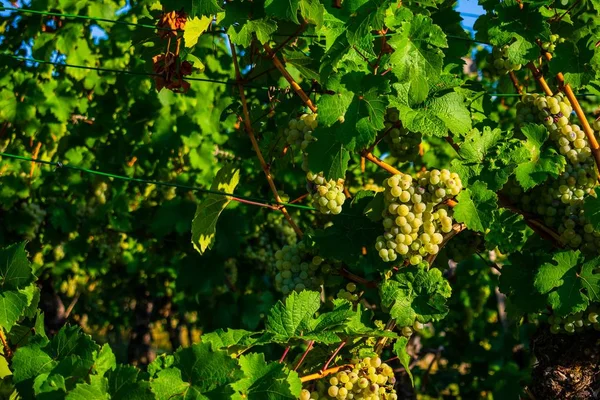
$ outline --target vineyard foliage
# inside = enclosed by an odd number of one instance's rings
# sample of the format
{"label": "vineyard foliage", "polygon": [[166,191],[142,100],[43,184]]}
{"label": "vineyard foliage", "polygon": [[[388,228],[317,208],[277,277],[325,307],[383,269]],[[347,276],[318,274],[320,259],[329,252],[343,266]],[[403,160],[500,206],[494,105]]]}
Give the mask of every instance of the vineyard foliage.
{"label": "vineyard foliage", "polygon": [[469,33],[453,0],[402,1],[382,0],[242,0],[109,1],[35,0],[1,4],[0,24],[0,398],[15,399],[441,399],[594,398],[600,383],[600,320],[600,206],[598,176],[600,161],[600,2],[596,0],[479,0],[484,10]]}

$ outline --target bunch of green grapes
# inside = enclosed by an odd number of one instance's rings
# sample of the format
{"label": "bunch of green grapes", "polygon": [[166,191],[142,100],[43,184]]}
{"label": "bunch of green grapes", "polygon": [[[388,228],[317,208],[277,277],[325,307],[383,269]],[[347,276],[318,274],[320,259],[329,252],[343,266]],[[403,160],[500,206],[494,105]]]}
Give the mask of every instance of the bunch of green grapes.
{"label": "bunch of green grapes", "polygon": [[286,295],[293,291],[301,291],[305,289],[317,290],[323,283],[323,276],[331,271],[331,265],[325,263],[322,257],[311,255],[309,250],[304,242],[292,245],[286,245],[275,253],[275,266],[276,270],[275,281],[275,286],[277,290]]}
{"label": "bunch of green grapes", "polygon": [[587,328],[593,327],[596,331],[600,331],[600,322],[599,318],[600,306],[597,304],[591,304],[585,311],[576,313],[565,317],[550,316],[548,320],[551,333],[556,334],[565,332],[570,334],[581,331]]}
{"label": "bunch of green grapes", "polygon": [[108,189],[108,186],[106,182],[100,182],[96,188],[94,192],[94,195],[97,200],[99,204],[105,204],[106,202],[106,194],[105,194]]}
{"label": "bunch of green grapes", "polygon": [[317,119],[317,114],[304,114],[297,119],[291,119],[288,124],[288,128],[284,130],[286,141],[289,145],[299,148],[303,151],[305,150],[310,142],[314,140],[312,133],[318,125]]}
{"label": "bunch of green grapes", "polygon": [[398,256],[409,261],[411,265],[417,265],[423,261],[423,257],[432,254],[437,254],[443,239],[442,233],[451,232],[453,223],[452,210],[442,203],[458,194],[463,187],[459,175],[444,169],[427,171],[422,174],[415,180],[408,174],[392,176],[384,181],[385,190],[384,195],[385,210],[382,214],[383,218],[384,234],[376,239],[376,249],[383,260],[387,262],[396,260]]}
{"label": "bunch of green grapes", "polygon": [[550,35],[549,40],[548,42],[543,42],[541,46],[543,50],[552,53],[555,51],[556,44],[561,43],[562,43],[566,40],[564,38],[560,38],[558,34],[554,34]]}
{"label": "bunch of green grapes", "polygon": [[590,252],[597,252],[600,247],[600,232],[595,231],[592,225],[586,221],[583,211],[584,199],[589,195],[595,196],[594,189],[597,184],[595,173],[595,164],[591,154],[591,148],[584,132],[579,126],[570,122],[572,107],[564,94],[560,93],[553,96],[533,95],[524,95],[517,107],[517,119],[518,123],[541,122],[548,128],[550,138],[567,161],[565,171],[557,178],[547,182],[522,195],[517,193],[518,201],[526,211],[538,214],[544,219],[544,223],[558,230],[563,242],[574,248],[578,248]]}
{"label": "bunch of green grapes", "polygon": [[421,133],[414,133],[409,131],[403,127],[399,119],[399,111],[395,108],[389,108],[386,110],[385,121],[385,132],[388,133],[384,136],[384,140],[388,145],[392,155],[402,161],[412,161],[418,157],[419,153],[419,148],[422,138]]}
{"label": "bunch of green grapes", "polygon": [[[297,234],[291,226],[285,219],[283,213],[276,213],[270,212],[267,216],[267,220],[265,226],[269,229],[274,232],[275,235],[282,243],[290,245],[297,242]],[[289,202],[289,197],[288,199],[283,202]]]}
{"label": "bunch of green grapes", "polygon": [[508,54],[509,46],[505,45],[501,47],[493,46],[492,52],[489,58],[489,62],[491,66],[491,69],[494,75],[500,76],[508,74],[511,71],[517,71],[521,69],[522,65],[513,63],[508,59]]}
{"label": "bunch of green grapes", "polygon": [[[341,370],[331,377],[327,377],[317,383],[317,390],[313,392],[303,388],[300,396],[300,400],[335,399],[340,400],[350,399],[359,400],[397,400],[398,397],[394,389],[394,385],[396,381],[392,367],[385,363],[378,357],[367,357],[362,360],[353,360],[354,366],[345,368]],[[327,383],[323,382],[325,380],[329,381]]]}
{"label": "bunch of green grapes", "polygon": [[347,300],[353,302],[357,301],[359,297],[359,295],[355,292],[357,288],[356,284],[352,282],[351,282],[346,285],[345,289],[343,288],[339,290],[336,297],[338,298]]}
{"label": "bunch of green grapes", "polygon": [[344,179],[332,180],[326,180],[322,172],[318,174],[314,174],[308,171],[307,176],[307,180],[315,185],[314,192],[312,196],[313,201],[317,209],[324,214],[339,214],[342,210],[342,206],[345,201],[346,197],[344,193]]}

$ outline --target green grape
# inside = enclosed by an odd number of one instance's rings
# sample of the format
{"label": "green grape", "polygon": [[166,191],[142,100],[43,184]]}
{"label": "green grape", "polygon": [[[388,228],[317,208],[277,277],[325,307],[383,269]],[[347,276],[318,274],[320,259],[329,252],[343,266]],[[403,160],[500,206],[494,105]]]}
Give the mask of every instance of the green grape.
{"label": "green grape", "polygon": [[422,137],[421,133],[413,133],[404,128],[399,120],[399,111],[393,107],[386,110],[384,126],[384,134],[385,132],[384,140],[388,146],[392,155],[402,161],[414,161],[419,155],[419,147]]}
{"label": "green grape", "polygon": [[313,290],[318,289],[323,282],[323,275],[326,275],[325,268],[326,264],[322,264],[323,260],[321,257],[311,255],[305,243],[301,242],[293,245],[285,245],[281,249],[276,251],[274,256],[275,260],[275,288],[286,295],[293,291],[301,291],[307,288]]}
{"label": "green grape", "polygon": [[328,181],[324,178],[323,173],[315,174],[308,172],[307,175],[307,180],[315,184],[315,190],[312,196],[313,201],[317,209],[324,214],[339,214],[342,210],[342,206],[345,201],[346,197],[344,193],[344,180],[342,179]]}
{"label": "green grape", "polygon": [[300,400],[310,400],[311,398],[311,393],[307,389],[303,389],[301,392],[299,399]]}
{"label": "green grape", "polygon": [[510,46],[506,45],[501,47],[494,47],[488,59],[491,66],[491,71],[493,75],[498,76],[506,75],[511,71],[516,71],[521,69],[522,65],[513,63],[508,59],[509,51],[509,47]]}

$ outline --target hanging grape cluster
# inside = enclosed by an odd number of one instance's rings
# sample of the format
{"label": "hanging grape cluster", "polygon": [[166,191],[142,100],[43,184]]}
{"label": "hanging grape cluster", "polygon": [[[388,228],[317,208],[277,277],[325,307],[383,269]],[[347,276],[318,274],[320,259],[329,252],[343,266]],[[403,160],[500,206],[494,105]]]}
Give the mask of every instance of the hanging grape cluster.
{"label": "hanging grape cluster", "polygon": [[339,290],[336,297],[340,299],[344,299],[349,301],[354,302],[358,300],[359,296],[356,292],[357,287],[355,283],[351,282],[346,285],[346,287]]}
{"label": "hanging grape cluster", "polygon": [[596,304],[592,304],[584,311],[569,315],[565,317],[551,316],[549,317],[548,321],[550,325],[550,332],[554,334],[562,333],[566,333],[570,334],[583,331],[585,329],[592,328],[600,332],[600,321],[599,319],[600,305]]}
{"label": "hanging grape cluster", "polygon": [[520,203],[524,210],[542,216],[546,225],[558,230],[564,243],[574,248],[580,248],[584,251],[597,253],[600,248],[600,232],[594,230],[593,226],[587,222],[583,212],[584,197],[594,194],[593,190],[597,184],[595,173],[595,165],[586,135],[579,126],[570,122],[572,107],[563,94],[559,93],[553,96],[531,95],[524,95],[522,101],[517,107],[517,121],[521,123],[541,121],[548,129],[550,138],[556,145],[560,153],[565,156],[567,163],[565,170],[558,178],[550,180],[522,195],[518,189],[510,191],[516,201]]}
{"label": "hanging grape cluster", "polygon": [[288,124],[288,128],[284,130],[286,141],[289,145],[301,149],[304,155],[307,147],[311,141],[315,141],[312,135],[313,131],[317,128],[318,124],[317,119],[317,114],[304,114],[297,119],[291,119]]}
{"label": "hanging grape cluster", "polygon": [[322,214],[339,214],[342,210],[342,206],[345,201],[346,197],[344,193],[344,179],[332,180],[326,180],[322,172],[318,174],[314,174],[308,171],[307,176],[307,180],[314,185],[314,192],[312,198],[315,206]]}
{"label": "hanging grape cluster", "polygon": [[366,357],[362,361],[354,360],[354,366],[345,368],[341,370],[334,375],[323,379],[318,382],[316,390],[312,392],[306,389],[303,389],[300,396],[300,400],[335,399],[342,400],[348,399],[361,400],[397,400],[398,397],[394,389],[394,385],[396,381],[393,369],[378,357]]}
{"label": "hanging grape cluster", "polygon": [[545,42],[542,42],[541,46],[543,50],[552,53],[555,51],[555,48],[558,43],[562,43],[566,40],[564,38],[560,38],[558,34],[553,34],[549,36],[549,41]]}
{"label": "hanging grape cluster", "polygon": [[517,71],[521,69],[522,65],[513,63],[508,59],[509,46],[505,45],[501,47],[493,46],[492,52],[489,58],[491,69],[494,75],[499,76],[505,75],[512,71]]}
{"label": "hanging grape cluster", "polygon": [[286,245],[275,253],[275,265],[276,269],[275,282],[276,289],[286,295],[293,291],[301,291],[305,289],[316,290],[323,284],[323,276],[331,271],[331,265],[325,263],[322,257],[318,256],[313,256],[304,242],[301,242],[293,245]]}
{"label": "hanging grape cluster", "polygon": [[419,147],[422,137],[421,133],[414,133],[409,131],[403,127],[399,119],[399,113],[397,109],[393,108],[389,108],[386,110],[385,121],[385,133],[384,140],[388,145],[392,155],[402,161],[413,161],[419,156]]}
{"label": "hanging grape cluster", "polygon": [[384,234],[376,239],[376,248],[381,258],[385,261],[394,261],[399,257],[409,260],[410,264],[416,265],[422,262],[424,256],[438,253],[439,247],[443,240],[443,233],[451,232],[453,223],[452,210],[442,203],[458,194],[462,188],[462,183],[458,175],[445,169],[427,171],[423,173],[415,180],[409,174],[395,175],[385,180],[384,205],[383,218]]}

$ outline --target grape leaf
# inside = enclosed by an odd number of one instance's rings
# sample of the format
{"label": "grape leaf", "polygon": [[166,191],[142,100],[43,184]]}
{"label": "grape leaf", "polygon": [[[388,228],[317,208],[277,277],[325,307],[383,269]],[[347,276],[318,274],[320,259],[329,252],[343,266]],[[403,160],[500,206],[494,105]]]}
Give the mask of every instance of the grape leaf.
{"label": "grape leaf", "polygon": [[549,134],[546,128],[542,125],[531,124],[527,124],[521,128],[521,132],[528,138],[524,145],[525,149],[529,151],[530,157],[530,161],[525,162],[518,165],[515,171],[517,180],[522,187],[526,190],[530,189],[545,181],[549,176],[556,177],[564,170],[566,163],[565,158],[558,154],[556,150],[549,145],[544,146]]}
{"label": "grape leaf", "polygon": [[17,384],[32,379],[41,374],[48,373],[58,364],[52,358],[37,345],[29,345],[27,346],[19,347],[14,354],[11,365],[14,372],[14,382]]}
{"label": "grape leaf", "polygon": [[586,36],[575,43],[572,41],[567,41],[557,44],[551,61],[549,64],[551,77],[562,72],[565,83],[570,85],[575,90],[585,86],[596,77],[596,71],[600,70],[600,51],[590,42]]}
{"label": "grape leaf", "polygon": [[464,223],[470,229],[479,232],[484,232],[489,228],[493,221],[493,211],[497,209],[497,195],[492,191],[487,189],[487,184],[478,181],[472,184],[470,188],[466,188],[461,191],[457,197],[458,204],[454,209],[454,217],[457,222]]}
{"label": "grape leaf", "polygon": [[76,388],[69,392],[65,398],[67,400],[105,400],[110,398],[108,394],[100,388],[91,384],[83,383],[77,383]]}
{"label": "grape leaf", "polygon": [[208,398],[199,393],[199,391],[194,389],[190,389],[190,383],[186,382],[182,379],[182,374],[180,370],[176,368],[168,368],[157,372],[157,378],[152,380],[151,385],[151,389],[157,400],[162,400],[187,398],[187,392],[190,390],[190,398],[194,398],[208,400]]}
{"label": "grape leaf", "polygon": [[240,400],[244,399],[255,400],[259,400],[266,399],[270,400],[291,399],[298,399],[302,388],[302,384],[296,372],[288,370],[283,363],[275,362],[266,363],[264,354],[256,353],[252,353],[247,355],[242,355],[239,359],[239,363],[244,377],[232,384],[233,389],[238,392],[231,398]]}
{"label": "grape leaf", "polygon": [[439,269],[428,270],[422,266],[412,266],[403,268],[391,279],[385,281],[380,288],[381,304],[388,309],[391,317],[396,319],[397,326],[411,326],[416,319],[422,322],[439,321],[449,312],[445,300],[451,296],[451,288],[449,284],[443,277]]}
{"label": "grape leaf", "polygon": [[534,232],[527,225],[522,215],[513,212],[505,209],[493,210],[493,219],[494,223],[490,225],[489,231],[485,233],[486,248],[492,250],[497,247],[504,254],[520,251],[527,239]]}
{"label": "grape leaf", "polygon": [[224,349],[228,349],[232,347],[246,349],[250,348],[257,339],[253,338],[254,332],[247,331],[242,329],[228,329],[226,330],[219,329],[202,335],[202,342],[210,343],[213,347],[214,350]]}
{"label": "grape leaf", "polygon": [[185,47],[189,48],[195,46],[199,38],[206,30],[210,25],[212,21],[212,17],[202,16],[201,18],[195,17],[187,20],[183,36],[185,41]]}
{"label": "grape leaf", "polygon": [[0,289],[4,290],[17,289],[23,288],[33,282],[35,278],[32,271],[32,268],[27,258],[27,255],[25,251],[25,242],[19,244],[15,244],[0,250]]}
{"label": "grape leaf", "polygon": [[[203,201],[198,204],[194,218],[192,222],[192,242],[197,251],[202,254],[208,249],[212,248],[215,238],[217,221],[221,213],[227,206],[231,200],[228,196],[213,194],[209,194]],[[232,193],[239,182],[239,170],[234,168],[231,164],[226,164],[217,174],[211,186],[211,190],[219,191],[227,193]]]}
{"label": "grape leaf", "polygon": [[247,48],[252,43],[253,34],[255,34],[258,40],[263,44],[269,41],[272,35],[277,29],[277,25],[275,21],[264,18],[264,19],[249,20],[240,26],[231,26],[228,30],[228,35],[233,43]]}
{"label": "grape leaf", "polygon": [[587,196],[585,197],[583,209],[584,209],[584,214],[587,222],[593,225],[595,231],[600,230],[600,187],[596,187],[594,190],[595,196]]}
{"label": "grape leaf", "polygon": [[402,365],[407,373],[410,379],[413,386],[414,386],[414,381],[412,373],[409,366],[411,361],[411,358],[407,351],[408,338],[404,337],[399,337],[396,341],[394,345],[393,350]]}
{"label": "grape leaf", "polygon": [[103,376],[107,372],[116,368],[116,358],[112,350],[108,344],[104,344],[101,348],[96,357],[94,363],[94,368],[96,372],[99,376]]}
{"label": "grape leaf", "polygon": [[116,400],[120,399],[125,400],[138,400],[147,399],[149,400],[154,398],[150,390],[150,386],[149,382],[143,381],[138,381],[138,377],[140,370],[132,366],[126,365],[119,365],[113,370],[109,371],[107,375],[108,381],[108,391],[110,394],[112,400]]}
{"label": "grape leaf", "polygon": [[48,395],[44,396],[43,394],[55,391],[59,391],[61,393],[56,395],[57,398],[64,398],[65,394],[67,390],[65,383],[65,379],[62,375],[56,374],[51,374],[45,373],[37,376],[34,381],[33,387],[36,398],[51,398],[52,396]]}
{"label": "grape leaf", "polygon": [[191,12],[190,16],[193,17],[201,15],[204,16],[211,16],[219,13],[223,11],[218,0],[192,0]]}
{"label": "grape leaf", "polygon": [[15,291],[5,291],[0,293],[0,328],[4,328],[8,332],[20,318],[28,304],[27,297],[25,294]]}
{"label": "grape leaf", "polygon": [[437,137],[448,136],[448,131],[458,134],[466,134],[471,128],[471,122],[470,113],[466,106],[463,96],[456,92],[445,93],[440,96],[436,97],[436,95],[428,97],[428,89],[425,90],[422,98],[415,98],[412,83],[393,84],[393,86],[398,95],[390,98],[390,106],[394,106],[399,110],[400,116],[403,126],[412,132],[420,132],[426,135],[439,136]]}
{"label": "grape leaf", "polygon": [[600,301],[600,256],[586,262],[582,266],[580,276],[582,283],[583,288],[587,291],[587,297],[592,301],[596,302]]}
{"label": "grape leaf", "polygon": [[503,265],[502,272],[499,279],[499,288],[501,292],[507,296],[507,311],[509,318],[516,319],[528,313],[538,312],[546,308],[546,296],[541,295],[534,287],[534,280],[540,260],[536,254],[530,253],[512,253],[508,259],[508,262]]}
{"label": "grape leaf", "polygon": [[439,26],[435,25],[429,17],[424,15],[417,15],[409,22],[403,22],[400,30],[389,39],[388,43],[394,50],[389,61],[392,71],[401,83],[411,82],[413,90],[418,90],[417,98],[424,98],[423,92],[428,88],[427,81],[441,75],[444,55],[441,49],[448,46],[445,35]]}
{"label": "grape leaf", "polygon": [[309,169],[312,171],[322,171],[327,179],[337,179],[344,178],[350,158],[350,150],[342,143],[336,139],[335,134],[330,129],[318,127],[313,133],[313,136],[318,139],[307,146],[307,152],[309,155]]}
{"label": "grape leaf", "polygon": [[354,12],[352,17],[347,24],[346,35],[348,39],[348,43],[352,46],[356,46],[367,56],[377,57],[373,50],[374,46],[374,38],[371,31],[379,31],[383,28],[385,15],[389,1],[387,0],[369,0],[362,5]]}
{"label": "grape leaf", "polygon": [[565,316],[572,313],[585,310],[589,302],[588,298],[582,293],[582,282],[579,276],[579,259],[580,255],[579,251],[563,251],[553,255],[553,262],[547,262],[541,265],[535,277],[534,286],[539,293],[544,294],[548,294],[548,302],[557,315],[561,316]]}
{"label": "grape leaf", "polygon": [[264,5],[265,11],[268,15],[274,16],[280,19],[289,20],[296,24],[300,24],[297,16],[300,5],[300,0],[266,0]]}
{"label": "grape leaf", "polygon": [[303,331],[308,329],[310,321],[319,309],[320,305],[320,294],[317,292],[305,290],[299,293],[293,291],[285,300],[285,305],[280,301],[272,308],[267,318],[266,325],[267,332],[274,333],[276,340],[284,342],[295,336],[300,336]]}

